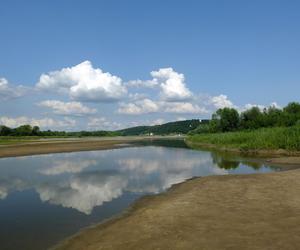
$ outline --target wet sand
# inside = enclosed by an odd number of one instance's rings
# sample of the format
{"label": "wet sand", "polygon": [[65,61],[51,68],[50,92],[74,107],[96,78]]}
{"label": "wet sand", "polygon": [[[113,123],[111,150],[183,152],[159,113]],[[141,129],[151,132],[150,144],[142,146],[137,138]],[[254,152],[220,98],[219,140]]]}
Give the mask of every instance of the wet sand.
{"label": "wet sand", "polygon": [[[183,249],[300,249],[300,169],[263,174],[212,176],[196,178],[174,186],[165,193],[146,197],[139,200],[126,212],[122,215],[109,221],[87,229],[61,243],[57,249]],[[282,157],[269,159],[273,164],[296,165],[300,166],[300,157]]]}

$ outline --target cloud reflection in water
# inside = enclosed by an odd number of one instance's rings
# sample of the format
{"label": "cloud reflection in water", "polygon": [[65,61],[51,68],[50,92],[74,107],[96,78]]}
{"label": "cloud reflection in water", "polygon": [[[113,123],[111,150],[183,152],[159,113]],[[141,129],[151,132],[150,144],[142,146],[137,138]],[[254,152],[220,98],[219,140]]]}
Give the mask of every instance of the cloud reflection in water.
{"label": "cloud reflection in water", "polygon": [[120,196],[128,181],[115,173],[91,172],[87,173],[84,173],[73,176],[67,181],[63,181],[62,183],[50,184],[49,183],[40,185],[35,189],[39,194],[42,201],[46,201],[52,204],[62,205],[64,207],[74,208],[75,209],[86,214],[90,214],[93,208]]}
{"label": "cloud reflection in water", "polygon": [[15,190],[34,189],[39,195],[41,201],[62,206],[68,208],[72,208],[87,215],[92,213],[94,207],[100,206],[105,202],[109,202],[121,196],[126,192],[144,194],[158,193],[165,190],[173,185],[195,176],[218,175],[223,175],[238,170],[241,164],[230,159],[221,159],[218,155],[209,153],[177,148],[155,147],[148,147],[126,148],[114,150],[60,154],[54,155],[50,158],[41,156],[23,158],[22,161],[26,166],[35,161],[39,162],[38,167],[27,170],[32,172],[32,176],[26,178],[21,174],[12,178],[0,179],[0,199],[5,199],[9,193]]}

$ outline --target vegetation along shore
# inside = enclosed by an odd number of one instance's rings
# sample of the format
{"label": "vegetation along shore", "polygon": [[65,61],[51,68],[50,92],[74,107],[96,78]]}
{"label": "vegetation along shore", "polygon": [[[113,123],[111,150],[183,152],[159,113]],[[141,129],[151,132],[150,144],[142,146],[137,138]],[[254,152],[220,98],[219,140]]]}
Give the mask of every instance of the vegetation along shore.
{"label": "vegetation along shore", "polygon": [[300,103],[292,102],[282,109],[272,106],[261,111],[258,107],[254,107],[239,114],[237,110],[230,108],[219,109],[212,117],[211,121],[207,124],[201,125],[196,129],[190,132],[187,141],[191,146],[215,147],[233,151],[238,151],[246,153],[257,153],[270,151],[270,153],[275,154],[298,155],[300,150]]}

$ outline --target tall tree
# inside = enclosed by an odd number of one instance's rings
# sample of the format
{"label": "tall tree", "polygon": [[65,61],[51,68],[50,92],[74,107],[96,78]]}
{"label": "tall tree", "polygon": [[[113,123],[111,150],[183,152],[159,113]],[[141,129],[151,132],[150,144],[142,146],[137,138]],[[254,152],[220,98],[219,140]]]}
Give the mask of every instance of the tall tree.
{"label": "tall tree", "polygon": [[239,125],[239,114],[237,110],[233,108],[229,108],[225,107],[227,108],[219,109],[212,115],[212,120],[210,124],[212,132],[213,131],[220,131],[224,132],[237,130]]}

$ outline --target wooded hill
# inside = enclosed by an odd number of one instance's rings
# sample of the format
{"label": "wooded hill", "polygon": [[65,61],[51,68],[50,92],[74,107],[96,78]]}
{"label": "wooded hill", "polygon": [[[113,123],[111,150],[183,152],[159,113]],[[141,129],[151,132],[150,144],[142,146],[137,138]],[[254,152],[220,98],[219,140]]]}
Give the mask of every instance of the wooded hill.
{"label": "wooded hill", "polygon": [[172,122],[166,123],[161,125],[147,126],[141,126],[133,127],[117,131],[118,132],[122,135],[124,136],[145,135],[159,135],[180,134],[186,134],[190,131],[195,129],[201,124],[208,123],[209,121],[208,120],[204,120],[192,119],[193,120],[188,120]]}

